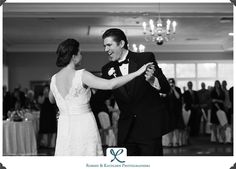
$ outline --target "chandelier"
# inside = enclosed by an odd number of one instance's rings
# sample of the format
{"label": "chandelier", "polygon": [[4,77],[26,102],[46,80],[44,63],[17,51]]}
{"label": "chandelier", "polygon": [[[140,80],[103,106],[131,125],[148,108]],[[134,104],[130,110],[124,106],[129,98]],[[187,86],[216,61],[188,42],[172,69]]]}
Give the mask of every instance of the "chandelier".
{"label": "chandelier", "polygon": [[131,46],[133,47],[133,51],[135,52],[139,52],[140,53],[145,51],[145,46],[141,44],[140,43],[138,47],[135,43]]}
{"label": "chandelier", "polygon": [[153,20],[154,19],[150,19],[149,21],[149,25],[148,26],[146,22],[143,22],[142,27],[143,25],[143,33],[145,37],[145,40],[148,41],[152,40],[152,41],[156,42],[157,45],[162,45],[164,42],[165,41],[173,40],[174,36],[176,32],[177,21],[172,21],[169,19],[167,19],[166,24],[166,26],[164,26],[160,16],[160,3],[159,6],[159,12],[158,19],[156,23],[156,25]]}

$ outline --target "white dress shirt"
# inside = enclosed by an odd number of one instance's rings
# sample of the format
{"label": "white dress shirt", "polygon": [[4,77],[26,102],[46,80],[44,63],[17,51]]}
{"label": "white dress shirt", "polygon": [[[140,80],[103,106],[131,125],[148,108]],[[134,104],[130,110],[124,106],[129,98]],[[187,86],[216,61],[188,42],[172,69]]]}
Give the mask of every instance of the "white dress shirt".
{"label": "white dress shirt", "polygon": [[[119,68],[121,72],[121,73],[123,76],[128,74],[129,70],[128,71],[129,65],[129,63],[125,63],[127,64],[121,64],[123,65],[119,66]],[[117,61],[120,62],[121,62],[125,60],[127,56],[129,51],[127,51],[120,60]]]}

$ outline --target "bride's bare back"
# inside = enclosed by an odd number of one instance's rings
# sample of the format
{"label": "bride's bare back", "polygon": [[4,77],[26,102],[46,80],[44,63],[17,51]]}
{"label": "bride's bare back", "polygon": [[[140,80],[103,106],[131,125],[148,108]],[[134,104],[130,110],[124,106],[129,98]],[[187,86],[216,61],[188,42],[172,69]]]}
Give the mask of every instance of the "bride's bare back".
{"label": "bride's bare back", "polygon": [[75,71],[71,70],[62,70],[56,74],[56,86],[58,90],[58,91],[63,98],[65,98],[69,93],[72,86],[72,83],[75,75]]}

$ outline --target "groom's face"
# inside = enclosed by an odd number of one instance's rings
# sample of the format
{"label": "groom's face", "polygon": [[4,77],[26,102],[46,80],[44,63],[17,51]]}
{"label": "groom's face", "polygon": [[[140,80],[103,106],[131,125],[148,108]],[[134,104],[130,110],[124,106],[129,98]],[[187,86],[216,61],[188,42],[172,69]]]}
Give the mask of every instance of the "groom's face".
{"label": "groom's face", "polygon": [[123,48],[122,44],[115,41],[114,41],[113,37],[106,37],[104,40],[104,49],[107,54],[108,54],[110,62],[111,61],[116,61],[120,59],[122,55],[121,55],[122,53],[122,49],[123,51],[122,46]]}

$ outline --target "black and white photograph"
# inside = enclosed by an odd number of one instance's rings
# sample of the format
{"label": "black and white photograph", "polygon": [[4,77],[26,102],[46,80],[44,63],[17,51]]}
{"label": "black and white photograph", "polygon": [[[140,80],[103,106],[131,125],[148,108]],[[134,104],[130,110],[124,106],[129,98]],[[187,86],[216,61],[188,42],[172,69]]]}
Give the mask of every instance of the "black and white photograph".
{"label": "black and white photograph", "polygon": [[[233,113],[234,81],[233,77],[234,71],[234,5],[232,1],[210,2],[166,2],[162,1],[148,2],[75,2],[71,3],[67,2],[33,2],[19,3],[7,1],[3,1],[1,6],[2,10],[2,130],[1,138],[2,142],[1,158],[6,159],[12,158],[17,160],[32,157],[35,161],[40,158],[63,162],[63,156],[71,161],[81,160],[79,168],[102,168],[106,167],[127,168],[157,168],[159,163],[174,166],[170,161],[183,160],[187,157],[196,162],[206,157],[211,158],[205,166],[209,167],[214,158],[225,158],[231,162],[225,166],[229,168],[234,166],[234,118]],[[91,162],[90,158],[104,160]],[[153,159],[148,162],[146,157]],[[106,160],[111,155],[112,159]]]}

